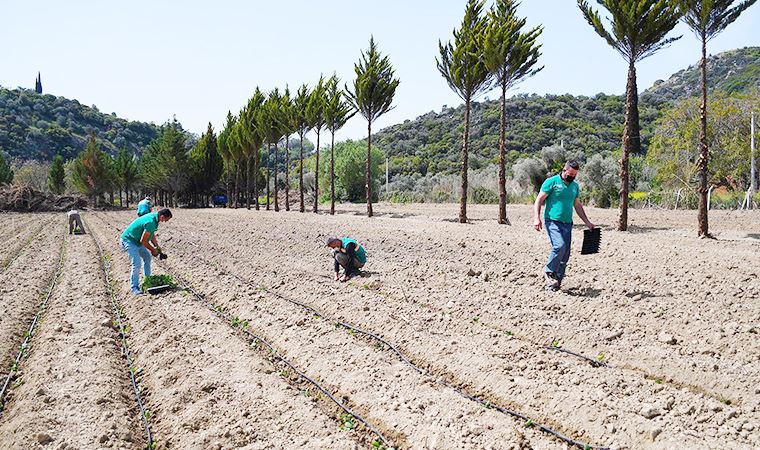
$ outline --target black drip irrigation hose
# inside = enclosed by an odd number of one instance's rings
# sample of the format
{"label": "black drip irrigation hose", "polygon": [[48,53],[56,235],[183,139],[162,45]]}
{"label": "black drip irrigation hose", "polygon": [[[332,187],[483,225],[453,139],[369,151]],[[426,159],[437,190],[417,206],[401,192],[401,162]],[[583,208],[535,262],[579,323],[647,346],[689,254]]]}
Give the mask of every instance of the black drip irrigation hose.
{"label": "black drip irrigation hose", "polygon": [[259,342],[263,343],[270,351],[274,359],[283,363],[302,378],[315,387],[326,396],[342,410],[353,417],[365,426],[369,430],[376,435],[382,444],[386,447],[391,447],[390,443],[386,437],[379,430],[360,415],[344,404],[317,382],[301,371],[288,360],[279,354],[275,347],[265,339],[247,329],[234,326],[232,316],[211,304],[206,302],[204,295],[198,292],[185,280],[167,270],[182,286],[180,288],[191,293],[202,303],[218,317],[222,319],[236,330],[241,331],[249,337],[254,343]]}
{"label": "black drip irrigation hose", "polygon": [[[298,301],[285,297],[275,292],[266,291],[276,297],[301,307],[319,316],[323,317],[344,327],[374,339],[390,348],[399,358],[403,362],[419,373],[435,379],[438,384],[451,389],[464,398],[477,403],[483,406],[520,419],[525,421],[527,426],[533,426],[549,434],[570,445],[583,449],[609,450],[609,447],[595,446],[577,441],[544,425],[535,422],[525,415],[477,397],[456,386],[436,377],[426,370],[416,365],[395,346],[377,335],[326,315],[314,308]],[[277,354],[273,346],[266,341],[247,330],[241,330],[251,337],[260,340],[275,353],[276,357],[282,361],[305,379],[316,386],[336,403],[342,409],[358,419],[382,438],[383,443],[387,445],[384,437],[364,420],[352,412],[312,380],[292,366],[289,362]],[[231,324],[232,318],[206,302],[208,308]],[[257,287],[255,284],[235,274],[225,272],[230,276],[252,287]],[[205,302],[205,298],[191,287],[185,287],[184,289],[194,294],[200,301]],[[212,262],[201,256],[194,255],[208,265],[218,266]],[[575,354],[585,359],[598,363],[597,361]],[[178,281],[181,278],[174,276]]]}
{"label": "black drip irrigation hose", "polygon": [[18,366],[24,355],[34,334],[37,325],[42,314],[45,310],[60,276],[62,272],[65,254],[65,235],[61,244],[60,255],[57,268],[46,294],[39,306],[37,313],[34,316],[14,361],[0,389],[0,414],[4,409],[4,403],[10,382],[15,376]]}
{"label": "black drip irrigation hose", "polygon": [[[284,296],[278,293],[267,290],[266,292],[280,299],[296,305],[318,316],[322,317],[343,327],[369,337],[385,345],[398,356],[400,360],[422,375],[434,378],[438,384],[451,389],[464,398],[477,403],[483,406],[520,419],[545,432],[552,435],[570,445],[585,449],[610,450],[606,447],[594,446],[577,441],[548,427],[535,422],[527,416],[494,403],[477,397],[458,387],[435,376],[423,368],[416,365],[395,346],[376,334],[362,329],[343,321],[331,317],[311,306]],[[229,275],[241,282],[255,288],[257,287],[254,283],[235,274],[225,271]],[[198,255],[195,256],[213,267],[216,264]],[[576,354],[598,365],[599,362]]]}
{"label": "black drip irrigation hose", "polygon": [[91,230],[90,235],[95,243],[99,253],[102,271],[103,269],[104,279],[108,289],[113,313],[118,326],[121,344],[121,352],[127,363],[128,370],[131,384],[139,410],[146,436],[147,444],[147,448],[151,449],[155,447],[151,430],[146,411],[140,393],[135,376],[136,372],[134,362],[129,349],[124,325],[119,304],[113,289],[111,279],[109,275],[110,265],[106,260],[103,250],[88,224],[88,228]]}
{"label": "black drip irrigation hose", "polygon": [[602,367],[611,368],[612,366],[602,361],[593,359],[581,354],[568,350],[561,346],[552,344],[542,346],[545,349],[550,350],[558,352],[565,353],[586,361],[594,367]]}

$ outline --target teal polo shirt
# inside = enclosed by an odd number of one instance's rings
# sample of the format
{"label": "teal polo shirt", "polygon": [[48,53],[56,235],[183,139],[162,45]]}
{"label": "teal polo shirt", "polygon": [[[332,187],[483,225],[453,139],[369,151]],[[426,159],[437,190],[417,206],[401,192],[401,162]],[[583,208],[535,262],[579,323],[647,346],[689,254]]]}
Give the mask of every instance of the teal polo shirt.
{"label": "teal polo shirt", "polygon": [[152,238],[158,227],[159,222],[158,219],[158,212],[150,213],[137,218],[124,230],[121,236],[121,239],[130,241],[139,245],[141,245],[141,238],[144,232],[146,231],[150,233],[149,238]]}
{"label": "teal polo shirt", "polygon": [[366,253],[364,247],[359,245],[357,241],[348,237],[341,238],[342,248],[346,248],[348,244],[353,243],[358,247],[355,253],[356,258],[360,263],[365,264],[367,260]]}
{"label": "teal polo shirt", "polygon": [[556,175],[547,179],[542,185],[540,190],[548,195],[545,204],[545,209],[544,218],[565,223],[572,223],[575,200],[580,196],[579,184],[575,181],[568,183],[563,180],[560,175]]}

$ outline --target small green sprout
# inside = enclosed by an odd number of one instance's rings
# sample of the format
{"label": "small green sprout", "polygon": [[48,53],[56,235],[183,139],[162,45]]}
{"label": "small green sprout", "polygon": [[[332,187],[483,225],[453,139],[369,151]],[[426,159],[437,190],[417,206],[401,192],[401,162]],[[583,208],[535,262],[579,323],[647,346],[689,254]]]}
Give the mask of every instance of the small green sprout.
{"label": "small green sprout", "polygon": [[534,425],[534,423],[532,419],[528,419],[525,424],[525,428],[532,428]]}

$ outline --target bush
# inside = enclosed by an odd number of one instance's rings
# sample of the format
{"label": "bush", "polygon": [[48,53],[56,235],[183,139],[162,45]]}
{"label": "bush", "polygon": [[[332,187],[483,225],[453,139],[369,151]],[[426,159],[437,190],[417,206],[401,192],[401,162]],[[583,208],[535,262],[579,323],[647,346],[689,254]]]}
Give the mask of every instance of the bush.
{"label": "bush", "polygon": [[472,202],[476,204],[498,204],[499,200],[498,194],[492,190],[484,187],[478,187],[472,190]]}

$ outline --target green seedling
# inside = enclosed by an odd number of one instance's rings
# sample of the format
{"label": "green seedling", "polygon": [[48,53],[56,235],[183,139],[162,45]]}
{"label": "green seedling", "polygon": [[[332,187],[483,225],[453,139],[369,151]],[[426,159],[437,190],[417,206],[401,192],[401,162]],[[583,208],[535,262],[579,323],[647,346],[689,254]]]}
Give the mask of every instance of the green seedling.
{"label": "green seedling", "polygon": [[145,448],[148,450],[156,450],[157,448],[157,443],[154,441]]}
{"label": "green seedling", "polygon": [[146,409],[143,414],[146,420],[150,420],[151,419],[151,415],[150,411]]}
{"label": "green seedling", "polygon": [[243,329],[247,329],[249,326],[249,321],[245,320],[243,322],[242,320],[241,326]]}
{"label": "green seedling", "polygon": [[370,287],[368,283],[366,283],[362,285],[362,288],[366,290],[369,290]]}
{"label": "green seedling", "polygon": [[17,362],[14,362],[11,366],[10,371],[13,372],[17,372],[19,367]]}
{"label": "green seedling", "polygon": [[532,419],[528,419],[525,424],[525,428],[532,428],[534,425],[534,423]]}
{"label": "green seedling", "polygon": [[551,346],[551,347],[556,348],[560,348],[561,346],[561,341],[556,339],[552,341]]}
{"label": "green seedling", "polygon": [[480,319],[478,316],[477,316],[473,318],[472,321],[474,323],[478,323]]}
{"label": "green seedling", "polygon": [[511,331],[508,330],[504,332],[506,336],[511,336],[509,337],[513,336],[513,333]]}
{"label": "green seedling", "polygon": [[604,353],[600,353],[596,358],[597,361],[601,363],[605,362],[605,357]]}
{"label": "green seedling", "polygon": [[142,285],[142,290],[146,291],[150,288],[158,286],[168,285],[173,288],[177,288],[177,284],[171,275],[165,274],[160,275],[152,275],[145,278]]}
{"label": "green seedling", "polygon": [[352,329],[349,329],[348,332],[348,334],[352,336],[352,337],[356,337],[356,331]]}
{"label": "green seedling", "polygon": [[19,387],[24,384],[24,382],[22,378],[17,378],[12,385],[12,389],[15,389]]}
{"label": "green seedling", "polygon": [[288,370],[284,369],[283,369],[278,373],[284,378],[289,378],[290,374]]}
{"label": "green seedling", "polygon": [[726,405],[730,406],[732,402],[731,401],[730,399],[724,398],[720,401]]}
{"label": "green seedling", "polygon": [[662,384],[663,382],[664,381],[660,378],[657,378],[654,380],[656,384]]}
{"label": "green seedling", "polygon": [[385,349],[385,345],[380,342],[376,342],[374,345],[375,349],[379,350],[381,351]]}
{"label": "green seedling", "polygon": [[231,321],[231,326],[237,328],[240,323],[240,319],[238,317],[234,317]]}
{"label": "green seedling", "polygon": [[351,415],[347,413],[343,413],[340,417],[341,424],[340,428],[344,430],[350,430],[354,429],[356,425],[355,418]]}

